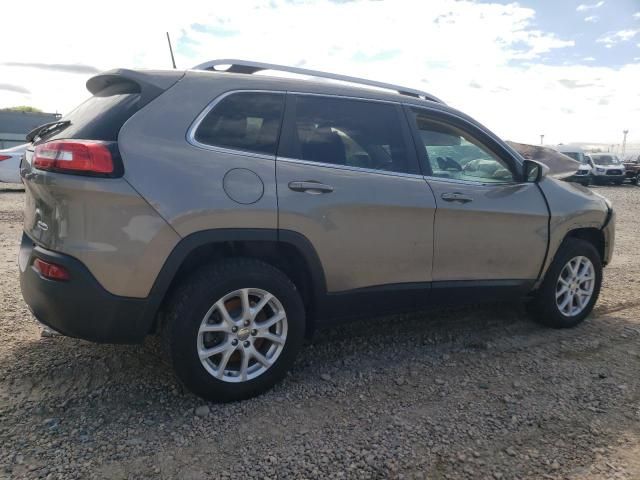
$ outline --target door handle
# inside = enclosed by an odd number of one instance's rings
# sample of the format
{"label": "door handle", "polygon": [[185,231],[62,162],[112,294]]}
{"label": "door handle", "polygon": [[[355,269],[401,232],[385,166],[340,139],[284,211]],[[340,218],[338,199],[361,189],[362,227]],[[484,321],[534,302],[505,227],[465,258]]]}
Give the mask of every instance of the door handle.
{"label": "door handle", "polygon": [[440,196],[444,201],[451,202],[458,202],[463,204],[466,203],[472,202],[473,199],[470,197],[458,192],[454,192],[450,193],[444,193]]}
{"label": "door handle", "polygon": [[333,192],[334,188],[332,186],[313,181],[291,181],[288,185],[291,190],[298,192],[303,192],[311,194],[317,194],[328,193]]}

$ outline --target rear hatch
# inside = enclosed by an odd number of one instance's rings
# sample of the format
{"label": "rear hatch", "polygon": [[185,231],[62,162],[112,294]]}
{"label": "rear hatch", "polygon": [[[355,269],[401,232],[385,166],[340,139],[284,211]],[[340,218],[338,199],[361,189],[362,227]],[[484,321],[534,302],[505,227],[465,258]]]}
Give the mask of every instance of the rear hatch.
{"label": "rear hatch", "polygon": [[[87,88],[92,96],[71,112],[52,124],[36,128],[27,138],[33,141],[28,147],[21,165],[21,175],[25,184],[26,196],[24,216],[24,230],[34,241],[47,248],[56,249],[64,239],[70,226],[64,222],[70,216],[65,212],[70,208],[82,208],[81,202],[94,192],[104,191],[104,182],[112,182],[123,175],[125,168],[119,154],[117,141],[119,132],[125,122],[146,105],[176,83],[185,73],[174,71],[155,71],[141,72],[121,69],[104,73],[91,78],[87,83]],[[74,152],[80,152],[81,156],[74,160]],[[95,146],[98,156],[92,155]]]}

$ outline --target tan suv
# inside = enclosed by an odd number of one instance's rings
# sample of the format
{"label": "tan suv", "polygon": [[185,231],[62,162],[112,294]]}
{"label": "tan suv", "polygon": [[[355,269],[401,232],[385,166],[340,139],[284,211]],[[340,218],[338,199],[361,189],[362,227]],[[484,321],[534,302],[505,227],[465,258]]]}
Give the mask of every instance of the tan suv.
{"label": "tan suv", "polygon": [[[222,59],[185,72],[114,70],[91,78],[86,85],[93,96],[61,120],[35,129],[20,171],[26,188],[25,225],[19,261],[23,296],[38,320],[61,333],[98,342],[140,342],[148,333],[162,332],[179,379],[197,394],[219,402],[251,397],[275,384],[292,365],[306,335],[335,319],[413,310],[442,302],[469,302],[516,298],[529,301],[538,321],[554,327],[570,327],[582,321],[592,309],[601,287],[602,267],[610,261],[614,239],[614,214],[607,200],[588,190],[550,177],[544,165],[526,159],[477,122],[429,94],[407,88],[309,70]],[[307,75],[305,79],[251,75],[264,69]]]}

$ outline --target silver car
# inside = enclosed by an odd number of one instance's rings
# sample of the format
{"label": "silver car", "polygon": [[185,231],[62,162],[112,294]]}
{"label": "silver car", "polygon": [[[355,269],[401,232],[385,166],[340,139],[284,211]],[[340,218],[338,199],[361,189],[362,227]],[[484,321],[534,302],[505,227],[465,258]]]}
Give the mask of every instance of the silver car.
{"label": "silver car", "polygon": [[[217,402],[244,399],[262,392],[281,379],[292,365],[306,335],[337,319],[415,310],[436,304],[518,299],[529,303],[537,321],[557,329],[577,325],[591,312],[600,291],[603,267],[610,262],[614,243],[614,212],[605,198],[579,186],[553,179],[545,165],[526,159],[476,121],[429,94],[408,88],[310,70],[234,60],[219,60],[185,71],[114,70],[92,77],[86,85],[93,96],[61,120],[34,130],[20,171],[26,187],[24,233],[19,258],[22,293],[37,319],[63,334],[100,342],[140,342],[148,333],[161,333],[180,381],[197,394]],[[306,75],[304,79],[251,75],[266,69]]]}

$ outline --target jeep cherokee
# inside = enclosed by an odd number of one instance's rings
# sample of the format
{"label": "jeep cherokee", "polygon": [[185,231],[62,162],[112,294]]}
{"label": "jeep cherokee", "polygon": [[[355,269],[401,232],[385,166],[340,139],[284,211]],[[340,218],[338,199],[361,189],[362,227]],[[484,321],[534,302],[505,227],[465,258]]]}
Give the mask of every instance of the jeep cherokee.
{"label": "jeep cherokee", "polygon": [[[583,188],[552,178],[546,166],[524,158],[482,125],[429,94],[408,88],[309,70],[233,60],[219,60],[185,71],[114,70],[92,77],[87,83],[91,98],[60,120],[34,129],[20,172],[26,189],[24,231],[19,256],[21,290],[36,319],[63,334],[97,342],[134,343],[155,332],[162,334],[178,378],[192,391],[215,402],[247,398],[269,388],[286,374],[306,337],[317,327],[347,317],[415,310],[441,302],[465,302],[517,298],[527,300],[540,323],[559,328],[575,326],[590,313],[599,295],[603,266],[610,262],[614,240],[614,213],[606,199]],[[253,75],[264,69],[306,74],[306,79]],[[327,77],[321,82],[307,77]]]}

